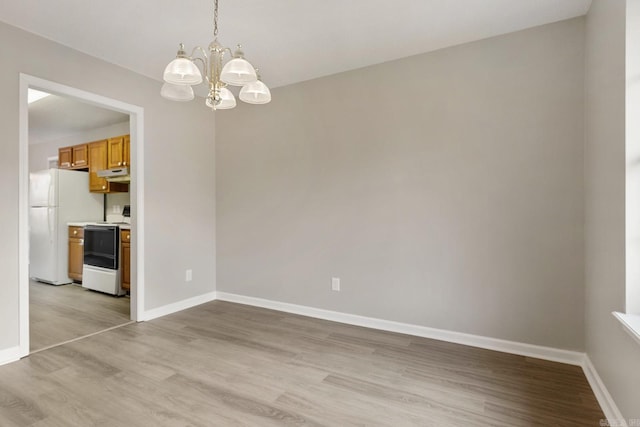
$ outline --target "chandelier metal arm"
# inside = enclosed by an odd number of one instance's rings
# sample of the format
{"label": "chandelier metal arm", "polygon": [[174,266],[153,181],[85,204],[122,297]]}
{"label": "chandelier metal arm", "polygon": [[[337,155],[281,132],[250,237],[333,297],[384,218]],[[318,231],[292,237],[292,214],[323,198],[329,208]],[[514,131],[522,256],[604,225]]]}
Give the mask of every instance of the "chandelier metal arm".
{"label": "chandelier metal arm", "polygon": [[207,61],[204,59],[200,57],[191,57],[189,58],[197,67],[197,62],[195,61],[200,61],[202,66],[202,74],[207,80],[207,82],[209,78],[207,69],[208,71]]}
{"label": "chandelier metal arm", "polygon": [[191,56],[188,58],[193,60],[197,58],[195,55],[196,51],[199,51],[206,60],[210,59],[209,58],[209,57],[206,50],[200,46],[197,46],[192,49]]}
{"label": "chandelier metal arm", "polygon": [[[204,48],[197,46],[192,49],[191,55],[189,57],[190,60],[195,63],[199,60],[202,64],[202,73],[208,81],[209,79],[209,56]],[[198,52],[203,56],[196,56],[196,52]]]}

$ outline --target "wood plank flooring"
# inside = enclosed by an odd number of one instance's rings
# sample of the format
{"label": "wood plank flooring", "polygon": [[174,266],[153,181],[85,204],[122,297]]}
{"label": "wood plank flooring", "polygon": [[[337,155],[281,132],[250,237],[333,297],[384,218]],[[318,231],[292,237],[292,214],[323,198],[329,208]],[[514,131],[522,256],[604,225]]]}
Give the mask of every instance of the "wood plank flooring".
{"label": "wood plank flooring", "polygon": [[30,352],[36,351],[57,344],[126,323],[130,321],[130,299],[123,297],[115,297],[86,289],[74,284],[55,286],[30,280]]}
{"label": "wood plank flooring", "polygon": [[0,425],[4,427],[135,426],[277,426],[285,425],[332,426],[597,426],[604,416],[580,368],[572,366],[410,336],[367,329],[226,302],[216,301],[145,323],[132,324],[31,355],[21,361],[0,367]]}

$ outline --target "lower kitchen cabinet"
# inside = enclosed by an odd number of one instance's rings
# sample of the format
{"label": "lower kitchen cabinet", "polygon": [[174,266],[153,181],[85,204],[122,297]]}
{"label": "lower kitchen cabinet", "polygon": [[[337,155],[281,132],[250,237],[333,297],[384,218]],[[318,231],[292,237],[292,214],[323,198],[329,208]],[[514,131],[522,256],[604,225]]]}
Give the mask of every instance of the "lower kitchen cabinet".
{"label": "lower kitchen cabinet", "polygon": [[84,243],[84,228],[79,226],[68,226],[68,277],[75,281],[82,282],[83,261]]}
{"label": "lower kitchen cabinet", "polygon": [[122,289],[129,291],[130,289],[130,279],[131,263],[130,250],[131,234],[131,230],[121,230],[121,285]]}

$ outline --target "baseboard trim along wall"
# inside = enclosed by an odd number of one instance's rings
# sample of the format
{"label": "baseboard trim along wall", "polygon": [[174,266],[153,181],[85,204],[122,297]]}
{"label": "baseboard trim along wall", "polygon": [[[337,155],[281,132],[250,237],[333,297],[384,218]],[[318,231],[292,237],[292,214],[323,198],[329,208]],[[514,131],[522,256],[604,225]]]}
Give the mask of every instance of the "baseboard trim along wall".
{"label": "baseboard trim along wall", "polygon": [[451,331],[416,325],[367,317],[305,306],[221,292],[217,292],[217,299],[232,302],[255,306],[332,321],[387,331],[434,339],[476,347],[532,357],[579,366],[583,363],[584,353],[493,338]]}
{"label": "baseboard trim along wall", "polygon": [[218,291],[215,299],[270,309],[353,325],[434,339],[476,347],[573,365],[582,367],[586,377],[607,419],[614,425],[626,426],[624,419],[588,357],[585,353],[517,342],[463,333],[385,320],[355,315],[305,306],[228,293]]}
{"label": "baseboard trim along wall", "polygon": [[0,350],[0,366],[6,364],[14,362],[20,359],[20,346],[15,346],[17,347],[12,347],[4,350]]}
{"label": "baseboard trim along wall", "polygon": [[216,292],[210,292],[205,294],[190,298],[170,304],[153,309],[144,311],[141,320],[146,321],[181,311],[212,301],[216,299]]}
{"label": "baseboard trim along wall", "polygon": [[589,357],[585,353],[582,367],[586,377],[606,417],[610,422],[610,425],[614,426],[627,427],[627,423],[597,372]]}

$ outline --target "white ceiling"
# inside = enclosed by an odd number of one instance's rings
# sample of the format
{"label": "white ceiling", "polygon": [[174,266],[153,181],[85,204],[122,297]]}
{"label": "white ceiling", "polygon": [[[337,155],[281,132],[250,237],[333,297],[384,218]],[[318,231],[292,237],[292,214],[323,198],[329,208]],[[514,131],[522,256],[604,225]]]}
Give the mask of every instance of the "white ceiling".
{"label": "white ceiling", "polygon": [[[260,69],[264,81],[272,88],[506,33],[582,15],[588,11],[592,0],[268,0],[220,0],[220,42],[230,47],[242,42],[247,59]],[[121,0],[99,1],[77,0],[22,0],[0,2],[0,20],[160,81],[164,67],[174,56],[179,43],[184,42],[189,49],[196,45],[207,46],[212,39],[212,20],[213,0]]]}
{"label": "white ceiling", "polygon": [[75,99],[53,95],[44,98],[29,104],[29,143],[34,144],[54,141],[108,126],[128,121],[128,115],[83,103]]}

